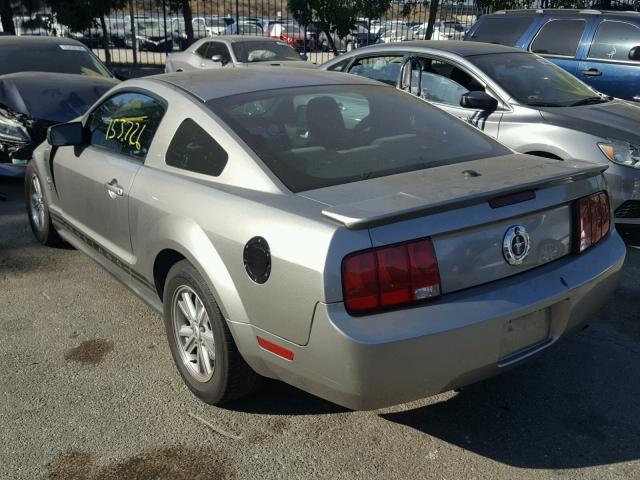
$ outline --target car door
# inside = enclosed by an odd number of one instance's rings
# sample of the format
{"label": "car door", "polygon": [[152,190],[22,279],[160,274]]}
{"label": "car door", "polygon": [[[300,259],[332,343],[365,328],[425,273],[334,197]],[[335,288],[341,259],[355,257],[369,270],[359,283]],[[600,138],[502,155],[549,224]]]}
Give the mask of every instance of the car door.
{"label": "car door", "polygon": [[460,102],[463,95],[473,91],[483,91],[499,100],[497,95],[489,90],[486,85],[464,66],[452,60],[422,54],[406,60],[399,86],[404,90],[409,91],[424,100],[471,124],[494,138],[498,137],[499,126],[503,115],[503,110],[499,108],[492,112],[461,107]]}
{"label": "car door", "polygon": [[578,69],[578,56],[579,50],[588,34],[588,26],[592,20],[577,17],[573,18],[563,16],[562,18],[550,18],[542,26],[533,39],[529,47],[530,51],[545,57],[575,76]]}
{"label": "car door", "polygon": [[129,192],[134,179],[144,160],[166,108],[163,102],[148,94],[136,91],[126,92],[120,91],[104,101],[89,113],[84,124],[86,144],[78,147],[61,147],[54,157],[53,170],[56,188],[64,217],[80,235],[96,243],[103,253],[130,264],[132,256],[129,225]]}
{"label": "car door", "polygon": [[632,48],[640,47],[640,26],[626,21],[605,19],[599,23],[597,30],[588,51],[587,58],[580,63],[577,76],[595,89],[608,95],[629,100],[640,101],[640,61],[629,59],[629,54]]}

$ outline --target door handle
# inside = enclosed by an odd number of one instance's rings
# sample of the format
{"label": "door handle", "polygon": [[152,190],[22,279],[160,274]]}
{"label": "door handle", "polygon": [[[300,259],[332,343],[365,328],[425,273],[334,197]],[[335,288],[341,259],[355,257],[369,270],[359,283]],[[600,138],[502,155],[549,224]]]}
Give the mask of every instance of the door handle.
{"label": "door handle", "polygon": [[582,73],[586,76],[591,76],[593,77],[602,75],[602,72],[594,68],[589,68],[591,69],[583,70]]}
{"label": "door handle", "polygon": [[105,187],[110,197],[115,199],[117,195],[118,196],[123,196],[124,194],[124,190],[118,183],[116,179],[112,179],[111,182],[105,183]]}

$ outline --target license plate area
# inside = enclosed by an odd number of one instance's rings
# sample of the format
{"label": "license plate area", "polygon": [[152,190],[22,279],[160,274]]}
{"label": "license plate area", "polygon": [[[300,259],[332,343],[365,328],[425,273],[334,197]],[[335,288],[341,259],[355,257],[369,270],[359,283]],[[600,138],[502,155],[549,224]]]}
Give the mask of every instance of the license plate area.
{"label": "license plate area", "polygon": [[500,357],[499,364],[506,364],[516,360],[520,357],[527,356],[527,353],[550,341],[551,327],[551,307],[533,312],[527,315],[506,321],[503,327],[500,349]]}

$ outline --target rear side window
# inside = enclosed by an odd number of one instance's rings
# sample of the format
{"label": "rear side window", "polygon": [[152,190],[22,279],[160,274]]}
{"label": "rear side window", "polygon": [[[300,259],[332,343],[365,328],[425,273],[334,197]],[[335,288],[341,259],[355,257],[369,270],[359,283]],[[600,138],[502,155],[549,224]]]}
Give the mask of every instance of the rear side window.
{"label": "rear side window", "polygon": [[529,27],[533,21],[533,17],[509,17],[505,16],[500,18],[494,17],[483,18],[474,32],[468,39],[474,41],[498,44],[509,46],[515,46],[518,41]]}
{"label": "rear side window", "polygon": [[211,136],[194,121],[186,118],[179,127],[168,148],[165,159],[167,165],[193,172],[214,176],[219,176],[226,166],[228,159],[228,154]]}
{"label": "rear side window", "polygon": [[574,19],[576,20],[554,20],[550,21],[544,25],[535,38],[531,46],[531,51],[538,54],[547,55],[553,55],[571,57],[575,57],[578,46],[586,25],[584,20]]}
{"label": "rear side window", "polygon": [[403,55],[396,56],[381,56],[362,58],[357,60],[350,69],[349,73],[369,78],[395,86],[398,78],[403,61]]}
{"label": "rear side window", "polygon": [[589,58],[625,61],[629,61],[629,51],[633,48],[640,45],[640,28],[634,25],[625,22],[615,21],[604,21],[599,26],[595,37],[589,52]]}
{"label": "rear side window", "polygon": [[342,72],[348,65],[351,60],[350,58],[338,62],[327,68],[327,70],[332,71],[337,71]]}
{"label": "rear side window", "polygon": [[90,114],[86,126],[90,140],[90,144],[116,153],[142,159],[145,158],[156,132],[165,112],[164,104],[150,96],[135,92],[117,93],[106,100]]}

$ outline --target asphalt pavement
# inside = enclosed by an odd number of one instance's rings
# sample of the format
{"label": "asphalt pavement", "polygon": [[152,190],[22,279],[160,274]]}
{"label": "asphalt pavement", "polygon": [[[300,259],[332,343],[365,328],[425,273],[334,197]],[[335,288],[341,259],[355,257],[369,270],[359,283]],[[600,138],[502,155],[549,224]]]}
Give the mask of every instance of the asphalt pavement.
{"label": "asphalt pavement", "polygon": [[[0,239],[0,479],[133,479],[424,479],[640,479],[640,249],[631,246],[616,294],[589,327],[517,369],[461,390],[373,412],[352,412],[273,380],[251,397],[220,408],[201,403],[184,386],[172,362],[160,317],[82,253],[73,249],[41,247],[30,234],[20,181],[0,179]],[[640,244],[634,234],[628,241]]]}

